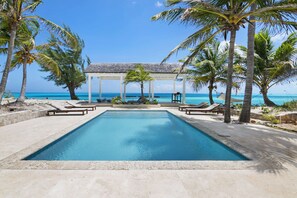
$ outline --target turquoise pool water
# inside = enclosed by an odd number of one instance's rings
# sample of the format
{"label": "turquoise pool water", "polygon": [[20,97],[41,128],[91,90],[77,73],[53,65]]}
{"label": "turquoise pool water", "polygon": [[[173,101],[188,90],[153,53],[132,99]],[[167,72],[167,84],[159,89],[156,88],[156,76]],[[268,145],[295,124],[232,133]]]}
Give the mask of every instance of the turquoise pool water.
{"label": "turquoise pool water", "polygon": [[207,135],[188,124],[179,118],[166,111],[107,111],[38,151],[24,159],[27,160],[83,160],[90,161],[94,160],[101,161],[123,161],[152,160],[247,160],[247,158]]}

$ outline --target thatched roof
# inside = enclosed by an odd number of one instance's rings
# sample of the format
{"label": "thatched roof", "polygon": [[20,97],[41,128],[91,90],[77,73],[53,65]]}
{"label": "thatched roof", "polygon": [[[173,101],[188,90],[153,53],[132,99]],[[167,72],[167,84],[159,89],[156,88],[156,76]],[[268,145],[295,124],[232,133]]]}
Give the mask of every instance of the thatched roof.
{"label": "thatched roof", "polygon": [[[91,64],[85,69],[85,73],[127,73],[127,71],[134,69],[136,65],[141,63],[94,63],[95,64]],[[178,73],[179,70],[181,66],[182,65],[177,63],[173,64],[163,64],[161,65],[157,63],[142,63],[141,64],[145,69],[145,70],[151,73],[167,74]]]}

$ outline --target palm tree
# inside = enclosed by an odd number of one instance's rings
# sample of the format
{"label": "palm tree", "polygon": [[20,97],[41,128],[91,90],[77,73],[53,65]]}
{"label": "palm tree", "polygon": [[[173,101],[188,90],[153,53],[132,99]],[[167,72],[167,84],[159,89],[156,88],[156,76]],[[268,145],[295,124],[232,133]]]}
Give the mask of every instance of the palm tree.
{"label": "palm tree", "polygon": [[187,70],[189,74],[189,79],[192,83],[194,90],[197,91],[204,86],[208,86],[209,94],[209,98],[210,104],[214,104],[213,97],[213,90],[217,88],[216,83],[220,83],[224,84],[227,82],[226,75],[226,67],[228,56],[228,46],[221,49],[222,47],[218,41],[214,41],[208,45],[197,54],[195,58],[192,62],[193,68],[190,68]]}
{"label": "palm tree", "polygon": [[[174,7],[173,9],[161,12],[152,18],[154,20],[158,20],[162,19],[170,22],[180,21],[186,24],[193,24],[200,29],[191,35],[174,49],[169,54],[162,62],[166,61],[171,55],[182,49],[185,49],[194,46],[194,49],[185,61],[182,67],[190,63],[199,51],[203,49],[205,45],[214,39],[218,34],[223,33],[225,38],[227,37],[227,33],[230,33],[230,42],[228,64],[226,96],[225,106],[226,106],[224,122],[229,123],[231,119],[230,115],[231,111],[230,107],[231,101],[231,92],[233,83],[232,80],[233,70],[234,52],[236,33],[241,27],[244,27],[245,23],[249,23],[248,17],[252,15],[257,16],[265,13],[272,12],[281,8],[288,10],[296,11],[297,5],[293,3],[289,5],[266,7],[261,7],[252,12],[250,10],[251,5],[255,2],[262,2],[259,0],[249,0],[245,1],[227,0],[208,1],[192,0],[167,0],[166,2],[168,6]],[[180,4],[180,8],[176,6]]]}
{"label": "palm tree", "polygon": [[[297,33],[292,33],[279,47],[275,49],[268,31],[262,31],[255,35],[255,65],[253,81],[255,85],[259,88],[262,95],[263,95],[264,103],[268,106],[275,106],[275,103],[268,98],[268,92],[271,87],[275,85],[280,83],[289,82],[292,77],[297,76],[297,68],[293,61],[293,57],[297,55],[296,43],[297,45]],[[243,51],[247,52],[247,49],[243,47]],[[245,76],[242,77],[245,78]]]}
{"label": "palm tree", "polygon": [[8,32],[9,38],[6,63],[3,71],[0,86],[0,104],[6,87],[9,72],[11,67],[13,52],[15,45],[15,41],[17,32],[21,24],[25,23],[27,26],[36,25],[36,23],[41,23],[45,24],[49,31],[53,31],[62,35],[67,35],[69,40],[74,40],[69,33],[59,26],[50,21],[47,20],[39,16],[30,16],[35,10],[42,2],[41,0],[1,0],[0,3],[1,12],[0,13],[0,22],[6,24]]}
{"label": "palm tree", "polygon": [[[252,100],[253,81],[254,69],[254,38],[256,31],[256,26],[255,28],[256,23],[254,22],[255,20],[255,16],[251,15],[249,18],[250,22],[248,26],[248,40],[247,61],[246,81],[245,90],[243,105],[241,113],[239,119],[240,122],[244,122],[249,123],[250,121],[250,116]],[[253,3],[251,7],[251,12],[254,12],[256,9],[256,3]]]}
{"label": "palm tree", "polygon": [[13,69],[21,65],[22,65],[23,69],[23,76],[21,90],[19,97],[17,100],[19,102],[24,102],[25,98],[26,87],[27,81],[27,64],[31,64],[35,61],[44,67],[46,67],[51,71],[57,74],[58,75],[60,75],[59,67],[55,61],[42,52],[42,50],[50,47],[50,44],[36,45],[35,44],[35,38],[38,32],[39,31],[37,31],[33,33],[34,35],[30,35],[33,34],[28,30],[24,33],[32,36],[31,37],[31,38],[21,42],[21,43],[17,45],[15,50],[16,50],[15,54],[13,58],[11,68]]}
{"label": "palm tree", "polygon": [[67,36],[62,36],[59,38],[53,35],[49,41],[50,47],[38,51],[41,53],[48,57],[49,57],[57,63],[59,67],[59,75],[51,69],[45,64],[41,62],[38,63],[42,66],[42,71],[49,72],[51,73],[45,78],[50,81],[54,81],[57,86],[64,86],[62,87],[69,90],[70,96],[72,100],[76,100],[80,99],[76,95],[75,90],[80,87],[85,83],[86,79],[84,72],[85,63],[90,64],[89,58],[86,60],[82,58],[82,53],[84,46],[84,41],[76,34],[71,31],[69,27],[64,26],[64,29],[71,34],[74,39],[75,37],[75,42],[69,42]]}
{"label": "palm tree", "polygon": [[127,84],[131,82],[135,82],[140,83],[141,91],[141,100],[144,104],[145,101],[144,92],[144,82],[148,81],[152,81],[153,79],[150,75],[150,73],[146,71],[145,71],[144,67],[140,64],[137,64],[134,70],[130,70],[128,71],[124,81],[125,84]]}
{"label": "palm tree", "polygon": [[[267,0],[258,2],[254,2],[251,6],[251,12],[255,12],[257,7],[270,7],[277,6],[280,8],[278,10],[274,10],[269,14],[265,13],[264,15],[257,16],[258,18],[262,18],[262,22],[259,19],[257,23],[266,24],[266,27],[270,27],[274,29],[280,29],[278,28],[289,30],[287,29],[296,28],[296,22],[294,22],[296,17],[296,11],[289,10],[283,9],[279,6],[282,5],[291,3],[291,1],[283,1],[279,2]],[[242,110],[239,119],[240,122],[246,122],[246,123],[250,122],[251,105],[252,99],[253,82],[254,70],[254,38],[256,31],[256,23],[255,21],[256,17],[252,14],[249,19],[250,22],[248,26],[248,45],[247,58],[246,65],[247,63],[246,81],[246,85],[245,89],[244,100]]]}

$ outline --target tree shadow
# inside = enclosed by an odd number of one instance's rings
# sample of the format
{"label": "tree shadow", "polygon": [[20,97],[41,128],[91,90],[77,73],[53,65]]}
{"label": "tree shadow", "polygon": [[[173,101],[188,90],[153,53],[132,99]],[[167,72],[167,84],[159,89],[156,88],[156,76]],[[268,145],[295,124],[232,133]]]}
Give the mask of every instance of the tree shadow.
{"label": "tree shadow", "polygon": [[260,172],[265,172],[278,173],[281,171],[287,170],[287,165],[297,167],[297,134],[279,130],[260,125],[252,124],[238,124],[236,123],[228,124],[216,120],[220,120],[220,116],[210,115],[212,119],[204,119],[201,117],[191,118],[187,116],[183,116],[181,117],[191,124],[203,130],[207,133],[217,138],[231,142],[231,145],[239,145],[239,147],[244,149],[255,163],[254,168]]}
{"label": "tree shadow", "polygon": [[232,150],[229,149],[223,145],[213,140],[204,133],[193,131],[193,129],[190,125],[186,124],[181,120],[174,119],[164,123],[153,123],[149,126],[143,127],[135,134],[127,139],[123,144],[123,148],[128,147],[133,147],[138,149],[138,156],[137,160],[162,160],[160,161],[169,160],[178,161],[182,160],[191,161],[203,161],[207,160],[216,161],[245,160],[242,156]]}

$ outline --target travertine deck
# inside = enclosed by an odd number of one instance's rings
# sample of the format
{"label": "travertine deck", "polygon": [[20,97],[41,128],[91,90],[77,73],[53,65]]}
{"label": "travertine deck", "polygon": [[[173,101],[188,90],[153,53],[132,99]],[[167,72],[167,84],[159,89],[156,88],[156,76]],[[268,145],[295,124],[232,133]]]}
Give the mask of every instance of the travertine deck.
{"label": "travertine deck", "polygon": [[[204,130],[233,147],[245,150],[251,156],[258,159],[259,163],[254,164],[250,167],[233,170],[231,166],[227,169],[223,165],[217,164],[212,168],[197,170],[137,170],[132,167],[128,170],[87,170],[83,168],[79,170],[59,170],[55,169],[45,170],[49,167],[29,168],[23,169],[19,166],[14,166],[14,162],[7,159],[34,148],[52,138],[56,138],[60,134],[65,133],[94,117],[107,109],[102,107],[85,116],[71,116],[45,117],[27,121],[3,127],[0,127],[0,179],[0,197],[297,197],[297,169],[294,165],[297,149],[297,134],[283,132],[262,126],[250,125],[225,124],[218,120],[221,116],[197,115],[188,116],[173,109],[167,109],[172,113],[183,117],[192,124]],[[8,166],[7,161],[13,163]]]}

